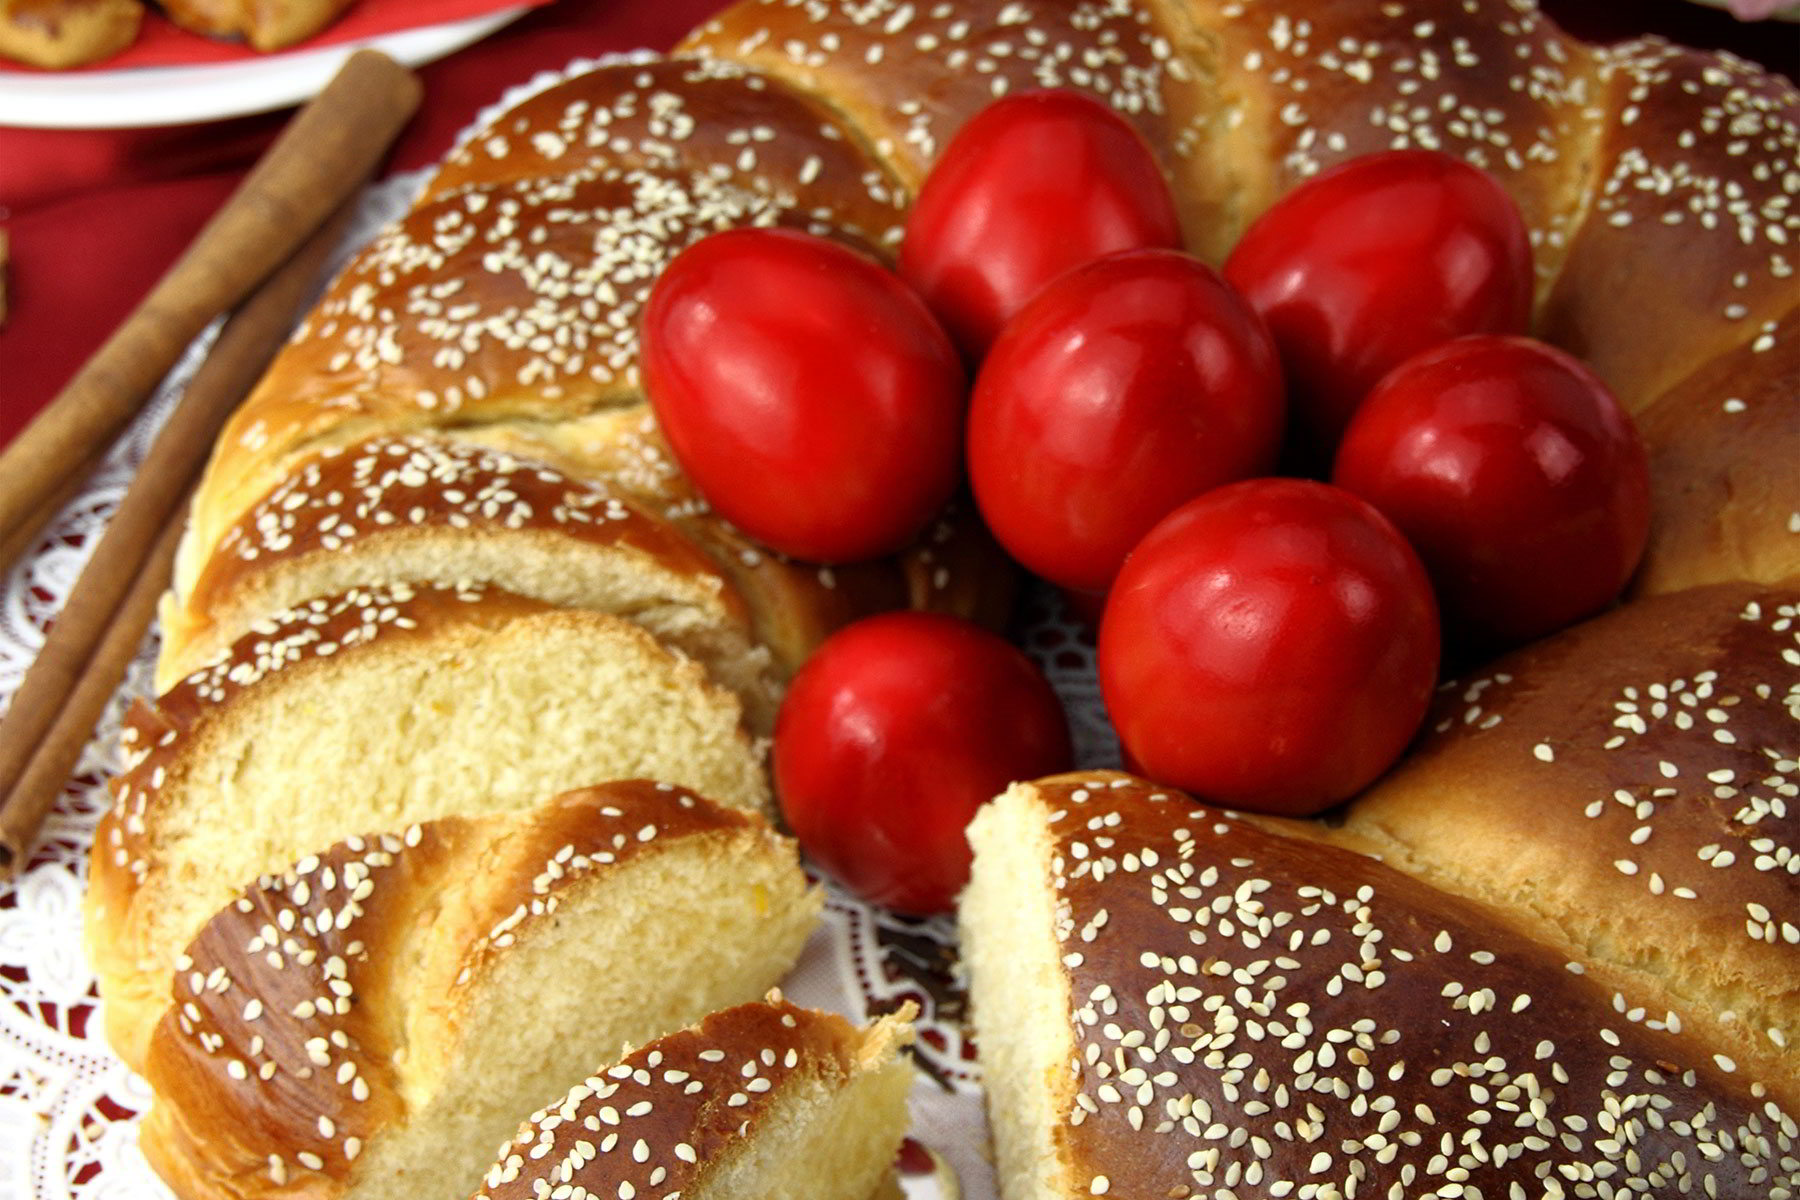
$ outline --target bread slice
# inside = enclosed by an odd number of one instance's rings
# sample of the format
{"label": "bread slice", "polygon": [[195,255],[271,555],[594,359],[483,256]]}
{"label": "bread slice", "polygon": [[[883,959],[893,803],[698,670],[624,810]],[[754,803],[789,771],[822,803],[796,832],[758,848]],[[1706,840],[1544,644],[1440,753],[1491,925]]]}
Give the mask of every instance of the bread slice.
{"label": "bread slice", "polygon": [[760,755],[742,730],[736,698],[707,682],[698,665],[669,653],[637,625],[616,616],[550,606],[490,589],[400,586],[318,599],[262,624],[235,643],[228,657],[132,713],[123,739],[130,766],[115,782],[116,804],[97,830],[88,891],[87,942],[101,985],[108,1037],[125,1062],[141,1066],[146,1039],[167,998],[170,964],[207,918],[241,885],[345,836],[452,815],[523,809],[563,790],[610,778],[649,777],[687,786],[734,806],[762,809],[769,803]]}
{"label": "bread slice", "polygon": [[610,612],[633,619],[666,644],[704,664],[717,681],[739,693],[758,732],[771,729],[779,692],[768,651],[752,642],[744,601],[709,557],[678,530],[613,486],[572,477],[545,463],[486,448],[417,435],[379,437],[325,449],[300,463],[227,531],[181,595],[165,602],[158,686],[165,689],[215,658],[258,619],[315,597],[406,581],[485,584],[555,604]]}
{"label": "bread slice", "polygon": [[885,1017],[860,1032],[837,1015],[800,1009],[776,996],[714,1014],[696,1026],[637,1049],[529,1119],[488,1172],[477,1200],[534,1200],[543,1196],[680,1197],[688,1200],[870,1200],[888,1181],[907,1126],[906,1102],[914,1072],[898,1050],[913,1038],[906,1015]]}
{"label": "bread slice", "polygon": [[590,1066],[724,1006],[760,996],[791,968],[817,919],[822,895],[807,885],[794,845],[759,817],[663,784],[629,780],[571,792],[530,810],[477,818],[448,818],[343,842],[247,889],[208,922],[181,962],[173,998],[153,1037],[146,1073],[156,1096],[140,1139],[149,1159],[185,1200],[262,1196],[369,1197],[466,1195],[522,1112],[571,1086]]}
{"label": "bread slice", "polygon": [[960,907],[962,943],[1004,1197],[1008,1200],[1085,1197],[1277,1196],[1733,1196],[1793,1195],[1800,1184],[1796,1118],[1703,1040],[1660,1026],[1553,949],[1522,936],[1504,914],[1437,891],[1374,860],[1320,841],[1320,827],[1296,822],[1249,822],[1130,776],[1096,771],[1016,785],[975,817],[973,878]]}

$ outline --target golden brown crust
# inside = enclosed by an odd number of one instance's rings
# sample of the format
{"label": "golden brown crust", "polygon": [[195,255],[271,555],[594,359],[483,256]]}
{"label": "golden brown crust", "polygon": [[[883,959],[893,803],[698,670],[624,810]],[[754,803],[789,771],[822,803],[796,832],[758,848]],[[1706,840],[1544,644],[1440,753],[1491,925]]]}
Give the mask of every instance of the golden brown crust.
{"label": "golden brown crust", "polygon": [[[537,811],[490,818],[445,818],[394,833],[351,839],[250,887],[204,927],[177,970],[174,1003],[155,1032],[145,1073],[158,1097],[141,1140],[157,1169],[191,1196],[279,1196],[332,1194],[346,1183],[368,1142],[409,1115],[409,1091],[396,1060],[424,1025],[407,998],[451,1008],[491,961],[585,888],[604,885],[621,866],[688,838],[715,838],[732,853],[755,853],[754,841],[773,838],[761,820],[667,785],[627,780],[563,794]],[[452,942],[447,957],[428,953],[421,942]],[[460,880],[454,895],[445,896],[445,879]],[[471,937],[445,939],[446,927]]]}
{"label": "golden brown crust", "polygon": [[[598,481],[572,479],[543,463],[473,446],[416,436],[375,438],[325,450],[294,465],[280,483],[227,529],[179,605],[165,615],[163,665],[166,674],[182,676],[238,634],[244,616],[280,610],[304,595],[267,603],[268,576],[285,568],[328,567],[324,560],[370,547],[459,531],[472,548],[480,538],[503,534],[541,538],[552,550],[572,542],[605,549],[637,563],[633,574],[656,578],[664,599],[704,609],[715,625],[743,627],[747,621],[743,603],[710,559],[674,527],[615,488]],[[505,583],[509,581],[476,575],[466,566],[452,578],[413,578],[442,585]],[[395,582],[370,570],[358,580],[371,585]],[[445,558],[459,558],[447,544]]]}
{"label": "golden brown crust", "polygon": [[785,680],[826,636],[849,622],[872,613],[908,606],[966,617],[1000,631],[1010,620],[1018,578],[1016,567],[992,539],[969,500],[954,501],[910,546],[891,558],[826,566],[796,561],[770,551],[718,516],[679,470],[646,401],[554,426],[511,429],[497,425],[450,433],[456,437],[509,452],[544,459],[577,476],[602,479],[672,523],[710,555],[744,601],[755,639],[770,649],[778,675]]}
{"label": "golden brown crust", "polygon": [[1395,148],[1428,148],[1455,154],[1492,173],[1519,202],[1546,278],[1554,274],[1564,234],[1579,217],[1594,70],[1586,50],[1528,5],[1482,0],[1460,5],[1385,5],[1362,0],[1321,0],[1299,9],[1278,5],[1152,0],[1179,24],[1178,46],[1204,64],[1213,89],[1195,108],[1182,135],[1191,148],[1187,186],[1206,198],[1215,223],[1195,249],[1210,259],[1222,260],[1252,219],[1292,186],[1351,157]]}
{"label": "golden brown crust", "polygon": [[465,189],[421,205],[378,237],[346,268],[225,429],[194,509],[195,534],[204,549],[284,474],[291,455],[310,443],[473,423],[563,421],[636,400],[636,321],[644,299],[661,266],[686,245],[712,231],[743,225],[789,225],[825,233],[834,228],[769,196],[701,175],[601,165],[572,176]]}
{"label": "golden brown crust", "polygon": [[1619,1193],[1761,1195],[1797,1185],[1794,1119],[1714,1060],[1702,1044],[1614,1008],[1611,996],[1556,954],[1516,933],[1501,915],[1431,889],[1372,860],[1309,840],[1283,837],[1128,776],[1100,773],[1058,777],[1033,784],[1056,849],[1050,868],[1073,1003],[1075,1099],[1054,1134],[1070,1195],[1209,1196],[1228,1186],[1264,1195],[1333,1194],[1451,1194],[1577,1196],[1601,1179]]}
{"label": "golden brown crust", "polygon": [[1646,558],[1632,587],[1637,594],[1664,592],[1739,579],[1770,583],[1800,576],[1800,421],[1795,409],[1800,377],[1800,309],[1795,309],[1766,332],[1771,344],[1760,344],[1763,335],[1709,361],[1635,416],[1649,449],[1654,528]]}
{"label": "golden brown crust", "polygon": [[1648,38],[1593,52],[1606,82],[1579,229],[1571,231],[1567,257],[1540,319],[1543,336],[1588,361],[1634,412],[1702,366],[1746,343],[1771,349],[1773,324],[1793,306],[1800,263],[1800,206],[1795,203],[1792,165],[1800,156],[1800,91],[1792,82],[1727,55],[1690,51]]}
{"label": "golden brown crust", "polygon": [[[565,422],[636,401],[636,314],[664,262],[705,233],[741,225],[786,225],[873,247],[893,242],[901,199],[878,164],[817,106],[790,95],[780,84],[726,65],[669,63],[601,68],[528,99],[518,129],[509,114],[467,142],[408,215],[373,241],[346,269],[228,427],[195,509],[197,546],[209,551],[226,525],[279,478],[286,458],[310,441],[496,422]],[[497,150],[526,147],[517,164]],[[742,116],[721,124],[716,117],[741,106]]]}
{"label": "golden brown crust", "polygon": [[898,237],[906,196],[882,165],[861,147],[856,131],[837,120],[826,107],[770,78],[733,63],[696,59],[668,59],[604,67],[584,72],[525,99],[464,140],[436,171],[421,197],[427,201],[465,187],[564,175],[600,159],[623,168],[707,173],[749,191],[788,199],[787,206],[826,215],[832,224],[858,231],[871,246],[891,249]]}
{"label": "golden brown crust", "polygon": [[682,1194],[704,1182],[712,1167],[742,1146],[786,1090],[802,1079],[816,1079],[833,1089],[892,1054],[897,1032],[885,1026],[866,1036],[837,1015],[799,1008],[774,995],[769,1002],[743,1005],[717,1013],[697,1025],[641,1047],[572,1090],[562,1101],[530,1117],[490,1171],[477,1197],[486,1200],[530,1200],[541,1195],[660,1196]]}
{"label": "golden brown crust", "polygon": [[1346,825],[1398,867],[1435,884],[1512,910],[1524,927],[1568,955],[1611,967],[1634,1003],[1674,1009],[1685,1026],[1793,1105],[1800,1097],[1800,860],[1793,851],[1800,833],[1800,770],[1793,761],[1800,742],[1800,631],[1796,590],[1726,585],[1641,600],[1516,654],[1444,691],[1423,740],[1393,774],[1350,807]]}
{"label": "golden brown crust", "polygon": [[[954,5],[895,3],[809,5],[787,0],[745,0],[695,29],[677,51],[748,64],[833,107],[862,136],[912,193],[958,128],[984,105],[1009,92],[1050,87],[1080,87],[1105,97],[1141,130],[1172,176],[1177,174],[1179,115],[1204,102],[1202,87],[1190,63],[1178,57],[1157,15],[1128,5],[1087,0],[968,0]],[[1194,213],[1186,221],[1193,229],[1204,228],[1205,215]]]}

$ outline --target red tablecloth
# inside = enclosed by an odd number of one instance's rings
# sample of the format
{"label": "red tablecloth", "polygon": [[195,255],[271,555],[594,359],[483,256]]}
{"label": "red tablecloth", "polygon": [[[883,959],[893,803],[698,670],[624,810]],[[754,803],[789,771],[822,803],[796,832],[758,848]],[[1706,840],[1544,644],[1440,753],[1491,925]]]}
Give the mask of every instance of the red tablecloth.
{"label": "red tablecloth", "polygon": [[[10,238],[8,317],[0,329],[0,445],[7,441],[50,398],[129,312],[228,194],[290,114],[276,113],[195,126],[127,131],[64,131],[0,128],[0,222]],[[390,161],[396,172],[424,166],[443,154],[458,131],[507,87],[578,57],[643,48],[665,48],[720,6],[722,0],[557,0],[467,50],[421,69],[425,100]]]}
{"label": "red tablecloth", "polygon": [[[107,132],[77,132],[0,129],[0,220],[11,239],[10,314],[0,330],[0,445],[51,397],[148,289],[226,195],[286,118],[286,113],[180,128]],[[721,0],[556,0],[478,45],[423,69],[425,105],[394,154],[393,170],[409,170],[431,162],[475,113],[507,86],[580,56],[645,47],[664,49],[721,4]],[[1601,39],[1651,31],[1694,45],[1728,47],[1794,74],[1800,54],[1800,37],[1790,25],[1741,26],[1727,15],[1677,0],[1640,0],[1632,5],[1593,4],[1585,0],[1546,0],[1545,6],[1574,33]]]}

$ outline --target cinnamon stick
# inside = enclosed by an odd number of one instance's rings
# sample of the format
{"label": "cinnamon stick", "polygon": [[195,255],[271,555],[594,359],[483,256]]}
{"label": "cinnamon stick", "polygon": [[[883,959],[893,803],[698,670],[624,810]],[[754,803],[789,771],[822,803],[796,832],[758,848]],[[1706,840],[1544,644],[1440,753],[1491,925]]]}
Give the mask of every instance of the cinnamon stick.
{"label": "cinnamon stick", "polygon": [[98,721],[137,654],[156,611],[159,599],[170,583],[183,524],[172,520],[159,536],[96,648],[90,661],[0,811],[0,878],[10,877],[27,858],[44,821],[74,771]]}
{"label": "cinnamon stick", "polygon": [[0,722],[0,879],[22,858],[66,777],[47,768],[33,771],[33,758],[49,755],[72,764],[90,735],[99,709],[83,720],[79,711],[63,719],[72,697],[107,681],[107,696],[116,687],[125,667],[101,661],[97,649],[111,642],[110,628],[137,618],[121,605],[146,576],[144,566],[152,543],[169,539],[168,528],[182,525],[182,503],[211,450],[219,430],[285,340],[316,285],[356,206],[352,199],[228,321],[150,450]]}
{"label": "cinnamon stick", "polygon": [[112,440],[195,337],[221,312],[231,310],[276,269],[376,166],[417,106],[421,88],[415,76],[377,51],[356,52],[322,93],[300,111],[183,255],[132,314],[46,409],[0,455],[0,537],[15,530],[75,468]]}
{"label": "cinnamon stick", "polygon": [[12,529],[0,532],[0,573],[38,547],[40,537],[50,524],[75,497],[80,494],[102,455],[97,453],[65,477],[38,506],[18,522]]}

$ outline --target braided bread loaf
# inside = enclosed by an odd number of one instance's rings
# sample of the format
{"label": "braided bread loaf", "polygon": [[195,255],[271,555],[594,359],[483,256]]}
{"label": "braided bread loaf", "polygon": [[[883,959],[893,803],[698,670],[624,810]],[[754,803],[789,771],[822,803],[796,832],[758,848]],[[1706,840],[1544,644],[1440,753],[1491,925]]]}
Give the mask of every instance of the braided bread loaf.
{"label": "braided bread loaf", "polygon": [[[1783,324],[1795,319],[1794,88],[1733,60],[1646,41],[1600,50],[1565,37],[1527,5],[1494,0],[1460,6],[1336,0],[1294,18],[1242,3],[1003,0],[931,4],[739,3],[694,33],[669,61],[592,70],[528,99],[467,140],[439,170],[410,214],[344,272],[226,432],[196,502],[169,615],[176,631],[208,626],[220,593],[199,578],[232,529],[312,456],[378,435],[434,436],[500,449],[620,490],[710,553],[747,605],[753,631],[790,667],[832,623],[871,604],[924,600],[964,611],[979,603],[998,558],[966,523],[937,531],[895,565],[818,573],[767,555],[709,513],[671,465],[642,404],[635,363],[635,325],[644,294],[663,263],[705,232],[737,224],[792,225],[891,253],[908,197],[951,131],[993,96],[1030,86],[1080,86],[1108,98],[1143,130],[1175,182],[1191,247],[1216,261],[1257,213],[1291,184],[1357,153],[1407,144],[1456,151],[1494,173],[1517,198],[1531,228],[1539,274],[1537,332],[1587,358],[1641,419],[1658,466],[1659,503],[1644,588],[1659,590],[1730,578],[1776,579],[1799,566],[1788,463],[1800,430],[1779,402],[1793,352]],[[190,666],[197,652],[178,631],[166,661]],[[868,601],[843,603],[841,587],[868,589]]]}
{"label": "braided bread loaf", "polygon": [[[1216,263],[1255,216],[1291,185],[1359,153],[1403,145],[1445,149],[1489,169],[1521,204],[1536,252],[1535,332],[1587,358],[1638,420],[1651,449],[1657,505],[1639,596],[1741,580],[1772,586],[1800,572],[1794,261],[1800,236],[1800,101],[1792,85],[1733,60],[1646,40],[1600,49],[1566,37],[1524,0],[1319,0],[1300,14],[1253,0],[743,0],[697,30],[667,59],[591,69],[525,99],[462,143],[410,210],[345,269],[224,433],[196,498],[166,612],[163,680],[192,712],[144,724],[148,731],[200,726],[215,682],[293,644],[260,632],[264,606],[317,604],[332,589],[460,589],[482,596],[380,658],[394,670],[422,643],[460,646],[497,628],[491,605],[539,625],[591,629],[539,654],[520,636],[507,652],[438,658],[462,679],[501,671],[508,652],[528,655],[533,704],[573,713],[605,691],[617,705],[562,746],[645,742],[636,707],[651,692],[698,720],[719,770],[741,781],[742,746],[721,731],[727,687],[762,729],[785,677],[825,633],[858,614],[904,603],[992,617],[1004,612],[1010,573],[975,521],[953,512],[892,560],[822,569],[773,556],[713,514],[675,468],[642,399],[635,328],[649,284],[677,251],[710,231],[743,224],[803,228],[891,257],[910,198],[952,132],[992,97],[1031,87],[1073,86],[1106,98],[1143,132],[1174,185],[1190,249]],[[1494,828],[1486,753],[1503,779],[1565,764],[1523,762],[1508,725],[1500,742],[1469,740],[1470,767],[1421,767],[1352,813],[1346,844],[1384,849],[1443,893],[1338,850],[1293,864],[1292,889],[1351,888],[1301,873],[1342,871],[1400,893],[1407,922],[1467,931],[1520,956],[1505,985],[1554,977],[1559,1011],[1591,1019],[1595,994],[1544,970],[1550,954],[1600,953],[1598,931],[1633,933],[1616,966],[1618,997],[1663,984],[1648,944],[1665,946],[1683,1006],[1704,1010],[1716,984],[1760,1001],[1692,1020],[1722,1057],[1769,1075],[1788,1061],[1746,1017],[1785,1030],[1792,1000],[1763,949],[1728,953],[1714,981],[1704,932],[1743,898],[1726,888],[1697,908],[1665,903],[1604,927],[1578,910],[1621,903],[1617,849],[1591,843],[1598,826],[1524,806],[1513,838],[1533,838],[1535,871],[1563,880],[1564,914],[1536,913],[1504,870],[1508,842],[1470,849],[1455,834]],[[239,758],[260,763],[247,719],[228,749],[168,750],[198,765],[185,773],[136,767],[98,847],[90,940],[104,965],[109,1011],[132,976],[152,980],[135,1002],[152,1011],[173,937],[146,946],[122,917],[135,891],[178,906],[192,876],[213,893],[231,871],[271,870],[248,856],[214,875],[196,864],[214,840],[192,836]],[[399,723],[392,673],[321,668],[309,652],[220,707],[285,714],[299,738],[333,708],[386,722],[383,753],[429,763],[450,717]],[[1704,1156],[1742,1152],[1717,1179],[1759,1187],[1791,1168],[1791,1111],[1761,1111],[1740,1075],[1701,1061],[1685,1093],[1707,1116]],[[429,816],[516,793],[510,754],[535,744],[510,687],[494,687],[472,725],[495,725],[449,756],[470,779]],[[1048,1113],[1073,1186],[1100,1191],[1105,1146],[1069,1150],[1082,1110],[1001,1060],[999,1111]],[[1784,939],[1794,916],[1793,820],[1779,787],[1747,837],[1773,846],[1748,917]],[[1577,1175],[1556,1186],[1599,1196],[1615,1186],[1598,1159],[1638,1153],[1617,1141],[1598,1059],[1582,1053]],[[1357,1103],[1358,1078],[1297,1072],[1347,1088],[1351,1126],[1382,1169],[1388,1111]],[[1479,1097],[1429,1136],[1452,1167],[1497,1110]],[[1389,1014],[1399,1036],[1426,1040],[1435,1011],[1411,985]],[[374,811],[413,813],[404,771],[379,768],[369,792]],[[1599,670],[1577,655],[1543,649],[1546,697]],[[1792,706],[1761,745],[1775,775],[1792,775]],[[1248,1108],[1219,1136],[1260,1154],[1264,1110]],[[570,784],[560,748],[529,769],[529,792]],[[1282,1136],[1338,1142],[1337,1123],[1304,1109]],[[1577,761],[1565,784],[1586,806],[1612,769]],[[1628,1030],[1632,1072],[1670,1045],[1648,1026]],[[351,768],[332,763],[302,810],[353,787]],[[1198,1151],[1217,1188],[1239,1188],[1251,1169]],[[629,661],[632,683],[596,690],[588,664]],[[1468,788],[1452,822],[1431,807],[1447,777]],[[1563,701],[1546,701],[1515,728],[1553,730]],[[1621,663],[1642,653],[1624,624],[1607,651]],[[296,833],[326,840],[346,832],[307,815]],[[268,770],[269,796],[302,765],[291,757]],[[1677,631],[1698,618],[1678,604],[1654,619]],[[1294,1195],[1335,1193],[1284,1167]],[[240,825],[255,831],[280,808],[260,800]],[[1445,1164],[1407,1161],[1398,1189]],[[559,673],[551,661],[577,642],[587,646]],[[1037,1168],[1007,1166],[1014,1188]],[[1505,1105],[1534,1103],[1506,1084]]]}

